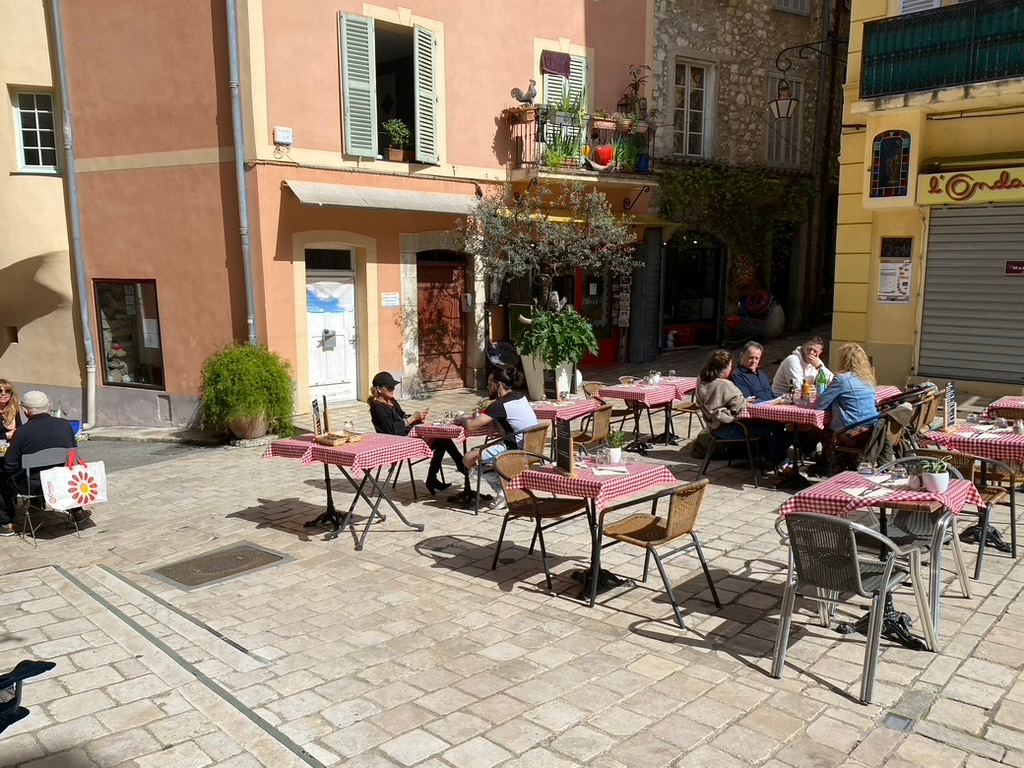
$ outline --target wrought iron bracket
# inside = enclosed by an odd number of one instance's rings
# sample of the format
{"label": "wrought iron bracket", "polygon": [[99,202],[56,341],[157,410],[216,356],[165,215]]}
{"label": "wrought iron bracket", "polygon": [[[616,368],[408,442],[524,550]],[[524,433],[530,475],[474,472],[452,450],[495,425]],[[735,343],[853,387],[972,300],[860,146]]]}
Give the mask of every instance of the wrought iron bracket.
{"label": "wrought iron bracket", "polygon": [[644,185],[631,200],[628,195],[624,198],[623,207],[623,211],[630,211],[636,204],[643,193],[651,191],[649,185]]}
{"label": "wrought iron bracket", "polygon": [[814,54],[830,58],[838,55],[840,49],[846,46],[848,39],[835,36],[830,36],[825,39],[799,44],[782,49],[777,55],[775,63],[776,69],[783,74],[783,78],[794,63],[793,55],[799,59],[808,59]]}

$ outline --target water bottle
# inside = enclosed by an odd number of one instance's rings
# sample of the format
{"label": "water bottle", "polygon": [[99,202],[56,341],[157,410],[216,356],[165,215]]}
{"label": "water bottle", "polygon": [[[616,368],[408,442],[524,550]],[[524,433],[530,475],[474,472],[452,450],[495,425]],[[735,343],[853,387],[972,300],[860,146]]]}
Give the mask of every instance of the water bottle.
{"label": "water bottle", "polygon": [[823,366],[819,370],[816,380],[816,385],[817,393],[819,396],[824,393],[828,386],[828,378]]}

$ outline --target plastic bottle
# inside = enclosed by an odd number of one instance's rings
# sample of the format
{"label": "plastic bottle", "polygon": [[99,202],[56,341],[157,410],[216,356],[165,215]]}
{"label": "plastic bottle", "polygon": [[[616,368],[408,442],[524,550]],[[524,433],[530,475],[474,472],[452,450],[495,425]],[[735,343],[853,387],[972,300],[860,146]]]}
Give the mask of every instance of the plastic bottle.
{"label": "plastic bottle", "polygon": [[816,380],[816,385],[817,393],[819,396],[824,393],[828,386],[828,378],[823,366],[819,371]]}

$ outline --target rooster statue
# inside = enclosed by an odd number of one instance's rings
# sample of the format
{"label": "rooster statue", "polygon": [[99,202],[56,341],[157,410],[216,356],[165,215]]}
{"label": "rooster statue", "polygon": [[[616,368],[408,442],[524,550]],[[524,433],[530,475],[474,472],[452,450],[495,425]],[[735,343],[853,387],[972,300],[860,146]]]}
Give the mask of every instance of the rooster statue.
{"label": "rooster statue", "polygon": [[533,100],[537,97],[536,81],[533,79],[529,79],[529,86],[525,92],[525,93],[518,88],[511,88],[511,96],[522,104],[529,106],[533,104]]}

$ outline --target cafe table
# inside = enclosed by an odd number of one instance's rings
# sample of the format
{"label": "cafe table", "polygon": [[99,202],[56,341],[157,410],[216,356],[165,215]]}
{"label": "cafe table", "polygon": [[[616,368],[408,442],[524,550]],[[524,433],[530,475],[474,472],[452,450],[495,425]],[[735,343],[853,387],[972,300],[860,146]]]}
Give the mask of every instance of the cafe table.
{"label": "cafe table", "polygon": [[679,482],[664,465],[631,461],[622,464],[597,466],[589,462],[576,464],[575,474],[571,476],[556,467],[546,467],[525,470],[510,481],[510,487],[517,490],[548,493],[561,497],[581,498],[587,500],[587,515],[591,533],[591,558],[589,584],[589,606],[593,607],[596,599],[601,557],[601,542],[604,512],[612,507],[617,509],[629,505],[631,499],[644,500],[651,494],[677,486]]}
{"label": "cafe table", "polygon": [[448,422],[439,422],[417,424],[410,431],[410,436],[420,438],[429,444],[433,439],[450,439],[455,443],[461,442],[465,453],[468,439],[472,437],[490,437],[494,428],[493,422],[481,427],[467,429],[464,425]]}
{"label": "cafe table", "polygon": [[780,513],[784,516],[795,513],[813,513],[848,517],[856,512],[876,507],[880,510],[880,533],[887,535],[886,509],[902,512],[921,512],[938,515],[951,514],[947,521],[937,519],[930,552],[929,587],[929,599],[936,635],[939,631],[939,595],[941,584],[942,543],[945,535],[947,522],[953,527],[952,536],[957,536],[954,520],[966,506],[972,506],[981,511],[985,506],[976,487],[969,480],[951,479],[947,490],[940,494],[908,488],[907,479],[893,480],[887,475],[866,476],[855,472],[846,471],[811,486],[794,495],[781,506]]}
{"label": "cafe table", "polygon": [[623,400],[633,410],[634,422],[633,441],[629,448],[639,448],[641,444],[639,426],[641,412],[646,409],[653,440],[655,436],[650,414],[651,409],[659,407],[664,409],[666,422],[664,436],[666,444],[673,444],[675,439],[671,405],[676,396],[676,384],[659,384],[635,383],[602,387],[596,395],[600,400],[616,399]]}
{"label": "cafe table", "polygon": [[999,428],[994,425],[964,423],[959,425],[952,431],[931,431],[924,434],[923,439],[928,442],[958,452],[970,454],[1017,466],[1024,466],[1024,435],[1014,434],[1011,428]]}
{"label": "cafe table", "polygon": [[[384,520],[385,516],[379,511],[382,503],[387,504],[406,526],[418,531],[423,531],[424,525],[411,523],[389,497],[387,492],[392,476],[405,461],[431,458],[432,452],[423,440],[418,438],[372,433],[361,436],[360,441],[337,446],[326,446],[307,440],[288,440],[276,441],[263,453],[266,458],[278,457],[297,458],[305,465],[320,463],[337,466],[356,494],[343,518],[339,520],[333,501],[330,483],[327,484],[328,506],[326,516],[333,524],[333,538],[347,526],[351,527],[351,516],[360,497],[371,507],[365,526],[355,545],[356,550],[361,550],[371,524],[375,519]],[[389,469],[382,483],[377,476],[385,466]],[[306,450],[297,457],[300,442],[304,444]],[[357,484],[352,475],[363,475]]]}
{"label": "cafe table", "polygon": [[987,406],[986,411],[986,415],[990,417],[1021,418],[1020,414],[1024,414],[1024,396],[1006,396],[998,399]]}
{"label": "cafe table", "polygon": [[696,377],[662,376],[660,382],[663,384],[667,384],[675,387],[675,399],[680,401],[687,400],[696,390],[698,381]]}

